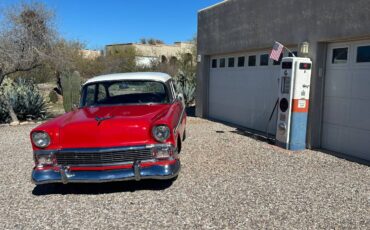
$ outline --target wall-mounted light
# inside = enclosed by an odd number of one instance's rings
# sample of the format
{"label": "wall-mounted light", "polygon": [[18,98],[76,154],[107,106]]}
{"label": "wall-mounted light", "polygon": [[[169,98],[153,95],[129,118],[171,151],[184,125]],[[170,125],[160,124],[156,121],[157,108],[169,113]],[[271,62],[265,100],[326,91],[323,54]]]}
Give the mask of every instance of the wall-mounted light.
{"label": "wall-mounted light", "polygon": [[201,61],[201,55],[197,55],[197,62],[200,63]]}
{"label": "wall-mounted light", "polygon": [[302,42],[300,45],[299,49],[300,53],[300,56],[305,57],[307,57],[309,52],[309,43],[307,42]]}

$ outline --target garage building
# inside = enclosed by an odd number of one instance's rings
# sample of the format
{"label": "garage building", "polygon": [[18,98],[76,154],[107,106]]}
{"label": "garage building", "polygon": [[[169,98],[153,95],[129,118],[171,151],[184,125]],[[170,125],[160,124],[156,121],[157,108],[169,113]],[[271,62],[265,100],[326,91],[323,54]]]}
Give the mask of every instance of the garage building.
{"label": "garage building", "polygon": [[[339,0],[278,0],[274,1],[264,0],[257,1],[247,0],[228,0],[202,10],[198,14],[198,52],[199,56],[197,84],[197,116],[226,122],[258,132],[265,132],[269,117],[277,99],[278,89],[279,62],[269,60],[268,55],[275,40],[281,42],[294,53],[300,55],[300,45],[306,41],[309,46],[308,56],[313,62],[313,69],[311,83],[309,121],[307,135],[307,147],[324,149],[353,156],[370,161],[370,0],[355,0],[351,1]],[[276,114],[269,126],[269,133],[275,134]],[[290,56],[290,52],[285,52],[283,56]]]}

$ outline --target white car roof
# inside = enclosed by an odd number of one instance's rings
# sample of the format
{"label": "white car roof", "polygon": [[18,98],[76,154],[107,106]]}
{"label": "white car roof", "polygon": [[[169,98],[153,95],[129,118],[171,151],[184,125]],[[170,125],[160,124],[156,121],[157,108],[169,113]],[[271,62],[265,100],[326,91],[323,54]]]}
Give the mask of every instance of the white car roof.
{"label": "white car roof", "polygon": [[167,82],[167,81],[172,78],[167,74],[158,72],[135,72],[131,73],[120,73],[104,75],[94,77],[85,82],[85,84],[87,84],[97,82],[123,80],[150,80],[163,82]]}

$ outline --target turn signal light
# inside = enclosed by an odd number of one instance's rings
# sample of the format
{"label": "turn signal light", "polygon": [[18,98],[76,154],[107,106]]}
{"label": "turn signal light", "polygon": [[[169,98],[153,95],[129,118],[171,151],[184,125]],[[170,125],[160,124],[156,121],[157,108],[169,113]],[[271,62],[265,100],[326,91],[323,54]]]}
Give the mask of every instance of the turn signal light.
{"label": "turn signal light", "polygon": [[35,155],[35,159],[36,167],[41,168],[45,167],[46,166],[50,166],[54,165],[54,159],[55,159],[53,154],[38,154],[40,155]]}
{"label": "turn signal light", "polygon": [[160,159],[167,159],[173,156],[174,152],[174,150],[172,146],[170,145],[164,145],[160,146],[157,146],[152,149],[152,153],[155,158]]}

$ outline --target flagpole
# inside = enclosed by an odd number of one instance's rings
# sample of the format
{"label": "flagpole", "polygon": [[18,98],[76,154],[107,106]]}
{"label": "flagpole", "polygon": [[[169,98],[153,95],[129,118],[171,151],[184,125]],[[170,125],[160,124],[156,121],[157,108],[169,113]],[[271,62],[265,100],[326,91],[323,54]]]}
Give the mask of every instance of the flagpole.
{"label": "flagpole", "polygon": [[292,51],[286,47],[284,45],[284,47],[288,52],[292,54],[293,57],[296,57]]}
{"label": "flagpole", "polygon": [[281,43],[277,41],[274,41],[282,45],[284,49],[285,49],[290,53],[291,53],[293,57],[296,57],[292,51],[286,47]]}

